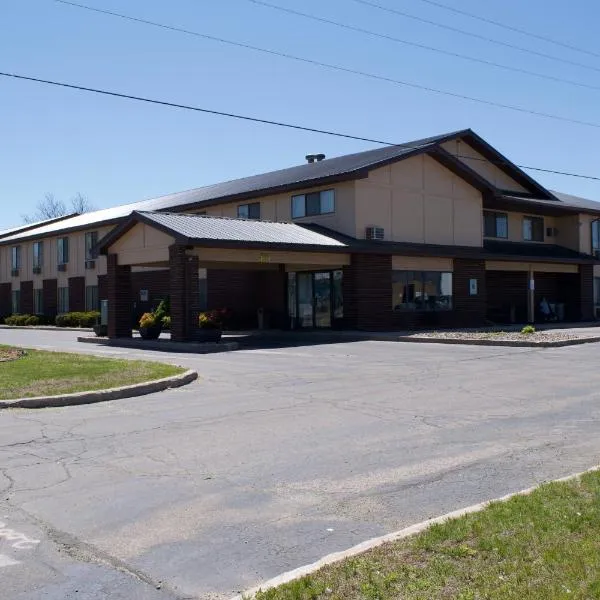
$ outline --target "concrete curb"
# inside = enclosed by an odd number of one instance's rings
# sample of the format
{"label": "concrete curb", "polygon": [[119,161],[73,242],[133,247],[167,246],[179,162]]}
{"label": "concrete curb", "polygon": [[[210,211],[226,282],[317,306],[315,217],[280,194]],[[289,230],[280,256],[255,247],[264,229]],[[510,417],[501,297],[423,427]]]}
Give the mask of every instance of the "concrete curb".
{"label": "concrete curb", "polygon": [[81,405],[140,396],[182,386],[190,383],[198,378],[198,372],[189,370],[184,373],[148,382],[108,389],[51,396],[34,397],[0,401],[0,410],[14,408],[45,408]]}
{"label": "concrete curb", "polygon": [[75,327],[59,327],[50,325],[46,326],[41,325],[37,326],[13,326],[1,324],[0,329],[15,330],[29,330],[52,331],[65,331],[88,332],[93,332],[93,328]]}
{"label": "concrete curb", "polygon": [[234,351],[239,349],[239,343],[235,342],[210,342],[206,343],[190,342],[173,342],[169,340],[143,340],[140,338],[124,338],[112,339],[100,337],[90,337],[78,336],[77,341],[81,343],[93,344],[106,346],[128,348],[142,350],[204,354],[213,353]]}
{"label": "concrete curb", "polygon": [[[535,342],[504,340],[482,339],[463,339],[445,338],[423,337],[400,336],[393,340],[398,342],[421,343],[428,343],[458,345],[495,346],[535,348],[542,348],[563,347],[600,342],[600,336],[591,337],[579,338],[568,340],[562,340],[551,342]],[[385,339],[381,338],[379,341],[390,341],[390,338]]]}
{"label": "concrete curb", "polygon": [[[324,567],[365,552],[385,544],[403,539],[420,533],[435,524],[441,524],[449,520],[480,511],[488,507],[491,503],[507,501],[516,496],[523,496],[531,494],[543,484],[541,484],[494,499],[483,502],[445,514],[441,516],[418,523],[398,531],[365,541],[346,550],[330,554],[315,562],[284,573],[269,580],[260,585],[231,598],[231,600],[243,600],[253,598],[257,592],[273,588],[313,573]],[[566,482],[579,478],[588,473],[600,471],[600,464],[587,470],[545,483]]]}

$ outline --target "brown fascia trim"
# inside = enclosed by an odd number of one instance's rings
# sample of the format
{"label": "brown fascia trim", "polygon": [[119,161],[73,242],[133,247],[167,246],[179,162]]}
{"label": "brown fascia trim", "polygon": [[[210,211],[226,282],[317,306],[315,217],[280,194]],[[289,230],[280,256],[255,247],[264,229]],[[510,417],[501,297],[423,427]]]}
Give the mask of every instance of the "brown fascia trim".
{"label": "brown fascia trim", "polygon": [[[493,195],[484,197],[483,209],[487,209],[512,211],[510,210],[517,210],[527,214],[545,216],[561,216],[575,215],[585,213],[590,213],[595,214],[592,211],[566,205],[559,201],[555,201],[555,203],[538,203],[532,198],[527,198],[507,197],[503,195]],[[600,214],[599,210],[597,214]]]}
{"label": "brown fascia trim", "polygon": [[428,155],[439,163],[482,193],[492,194],[496,191],[493,185],[466,164],[441,147],[436,147],[429,151]]}
{"label": "brown fascia trim", "polygon": [[535,194],[542,194],[546,199],[559,201],[554,195],[503,155],[472,130],[470,130],[462,136],[465,142],[505,173],[524,187],[530,190]]}

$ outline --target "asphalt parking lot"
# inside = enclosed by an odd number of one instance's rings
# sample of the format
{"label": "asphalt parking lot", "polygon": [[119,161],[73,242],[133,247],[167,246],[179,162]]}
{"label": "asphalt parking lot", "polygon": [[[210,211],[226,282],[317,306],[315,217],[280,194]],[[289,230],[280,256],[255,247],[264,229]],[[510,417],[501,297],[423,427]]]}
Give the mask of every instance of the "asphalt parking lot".
{"label": "asphalt parking lot", "polygon": [[72,408],[0,411],[0,568],[3,596],[12,600],[227,598],[268,578],[364,540],[427,518],[592,466],[600,461],[600,405],[599,344],[552,349],[526,349],[363,342],[248,350],[206,356],[163,354],[77,344],[74,333],[1,329],[0,343],[165,360],[198,370],[201,379],[185,388],[137,398]]}

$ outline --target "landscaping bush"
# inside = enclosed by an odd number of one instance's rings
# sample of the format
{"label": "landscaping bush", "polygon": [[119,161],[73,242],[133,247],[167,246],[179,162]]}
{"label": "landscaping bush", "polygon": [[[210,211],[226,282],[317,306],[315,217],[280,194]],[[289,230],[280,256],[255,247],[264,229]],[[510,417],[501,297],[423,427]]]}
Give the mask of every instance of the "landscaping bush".
{"label": "landscaping bush", "polygon": [[65,313],[58,315],[55,320],[56,327],[87,327],[85,328],[93,327],[98,321],[100,317],[100,312],[96,311],[91,311],[87,312],[75,312]]}
{"label": "landscaping bush", "polygon": [[526,325],[528,326],[523,327],[521,331],[521,333],[525,335],[529,335],[534,333],[536,332],[535,327],[531,325]]}
{"label": "landscaping bush", "polygon": [[24,324],[27,326],[36,326],[40,325],[40,319],[37,315],[32,315],[27,317]]}
{"label": "landscaping bush", "polygon": [[163,330],[170,330],[171,326],[171,318],[169,315],[162,317],[162,326]]}
{"label": "landscaping bush", "polygon": [[28,323],[25,322],[33,315],[23,314],[15,314],[9,316],[5,318],[5,324],[12,326],[24,326]]}

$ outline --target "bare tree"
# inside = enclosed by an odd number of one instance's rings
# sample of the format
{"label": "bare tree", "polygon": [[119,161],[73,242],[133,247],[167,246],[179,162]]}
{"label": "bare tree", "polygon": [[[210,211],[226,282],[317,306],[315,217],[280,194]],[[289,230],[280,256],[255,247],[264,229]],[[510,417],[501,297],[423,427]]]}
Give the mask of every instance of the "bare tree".
{"label": "bare tree", "polygon": [[87,198],[78,192],[70,201],[68,205],[63,201],[56,199],[53,193],[46,193],[43,200],[38,202],[35,213],[28,215],[24,215],[23,219],[25,223],[32,223],[55,218],[67,215],[71,213],[77,213],[79,214],[95,210],[93,206]]}

